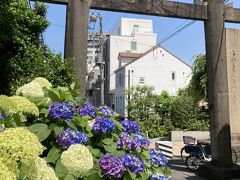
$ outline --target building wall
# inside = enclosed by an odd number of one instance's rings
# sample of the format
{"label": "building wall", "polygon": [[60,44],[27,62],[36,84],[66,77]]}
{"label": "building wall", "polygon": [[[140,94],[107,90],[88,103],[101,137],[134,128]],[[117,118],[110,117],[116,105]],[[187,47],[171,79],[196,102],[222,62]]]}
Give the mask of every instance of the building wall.
{"label": "building wall", "polygon": [[[115,29],[111,35],[110,35],[108,44],[109,46],[109,61],[107,64],[108,74],[105,76],[108,77],[104,80],[109,82],[107,83],[109,84],[105,84],[106,96],[105,100],[106,104],[110,106],[114,106],[115,96],[115,75],[114,71],[118,69],[119,65],[119,63],[118,56],[120,52],[128,52],[143,53],[145,52],[156,44],[157,34],[153,33],[153,27],[152,22],[151,20],[133,19],[126,18],[122,18],[120,22],[117,24]],[[133,29],[134,25],[138,25],[138,32],[134,33],[132,33],[134,28]],[[136,42],[136,50],[132,49],[132,45],[131,42]]]}
{"label": "building wall", "polygon": [[[183,88],[187,86],[191,78],[191,68],[176,57],[164,49],[160,47],[132,63],[127,66],[120,71],[116,71],[116,76],[124,70],[126,72],[130,71],[130,87],[133,86],[142,85],[153,86],[155,89],[155,93],[160,94],[164,90],[168,92],[172,96],[176,95],[179,88]],[[116,85],[116,97],[125,95],[121,89],[118,89]],[[129,76],[125,75],[125,93],[127,90],[128,84],[128,77]],[[140,78],[143,79],[144,77],[144,83],[139,82]],[[175,73],[175,79],[172,79],[172,73]],[[124,98],[126,102],[126,97]]]}

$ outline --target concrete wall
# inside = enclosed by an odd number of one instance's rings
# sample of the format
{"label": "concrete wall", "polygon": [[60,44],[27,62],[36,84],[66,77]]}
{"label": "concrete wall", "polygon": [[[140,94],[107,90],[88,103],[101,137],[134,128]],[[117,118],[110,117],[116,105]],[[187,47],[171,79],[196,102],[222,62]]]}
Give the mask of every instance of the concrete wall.
{"label": "concrete wall", "polygon": [[210,132],[208,131],[171,131],[170,140],[170,141],[175,142],[183,142],[183,136],[191,136],[197,139],[197,140],[210,139]]}

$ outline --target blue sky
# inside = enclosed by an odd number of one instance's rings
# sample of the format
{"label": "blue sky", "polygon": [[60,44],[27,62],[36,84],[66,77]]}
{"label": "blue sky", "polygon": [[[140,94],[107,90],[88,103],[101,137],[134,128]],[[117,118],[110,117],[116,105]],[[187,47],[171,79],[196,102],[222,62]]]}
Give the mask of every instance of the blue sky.
{"label": "blue sky", "polygon": [[[179,33],[178,34],[161,45],[166,48],[181,59],[189,64],[192,64],[194,55],[202,53],[205,53],[204,27],[202,21],[197,21],[187,28]],[[160,40],[171,33],[175,30],[182,25],[186,24],[192,20],[179,19],[162,17],[152,16],[148,16],[132,14],[111,12],[109,11],[91,10],[91,12],[98,13],[102,15],[103,19],[103,30],[106,32],[111,32],[116,24],[120,19],[122,17],[135,18],[152,19],[154,27],[154,32],[158,34],[158,40]],[[65,22],[66,18],[66,7],[62,5],[58,5],[48,4],[48,11],[47,18],[51,24],[44,34],[44,40],[47,45],[53,50],[57,53],[61,52],[63,55],[64,49]],[[232,27],[240,29],[240,24],[231,24],[227,23],[225,27]],[[234,8],[240,8],[240,1],[234,0]],[[176,0],[174,1],[182,2],[191,3],[193,0]],[[97,26],[95,26],[95,30],[99,30]]]}

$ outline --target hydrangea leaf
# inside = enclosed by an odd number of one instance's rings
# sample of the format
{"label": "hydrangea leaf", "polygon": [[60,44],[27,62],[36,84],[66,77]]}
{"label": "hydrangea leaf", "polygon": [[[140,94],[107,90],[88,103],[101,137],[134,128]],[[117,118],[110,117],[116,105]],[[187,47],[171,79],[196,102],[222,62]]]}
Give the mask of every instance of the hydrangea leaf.
{"label": "hydrangea leaf", "polygon": [[52,131],[49,129],[43,129],[41,130],[36,134],[38,138],[39,142],[41,142],[48,138],[48,137],[51,133]]}
{"label": "hydrangea leaf", "polygon": [[49,97],[52,101],[53,102],[59,102],[60,100],[60,96],[59,92],[54,89],[50,89],[46,90],[45,88],[46,96]]}
{"label": "hydrangea leaf", "polygon": [[46,160],[49,164],[49,162],[55,162],[58,158],[59,160],[59,158],[61,155],[61,150],[55,147],[53,147],[49,152],[46,158]]}
{"label": "hydrangea leaf", "polygon": [[61,159],[59,159],[56,164],[55,171],[55,172],[57,176],[57,177],[61,178],[65,177],[68,173],[68,171],[65,166],[61,163]]}
{"label": "hydrangea leaf", "polygon": [[117,129],[121,131],[122,129],[123,131],[123,126],[120,124],[122,123],[120,123],[116,120],[115,119],[111,119],[114,123],[116,125]]}
{"label": "hydrangea leaf", "polygon": [[48,128],[48,125],[47,125],[43,123],[38,123],[34,124],[28,127],[28,130],[35,134],[37,134],[39,131],[44,130]]}
{"label": "hydrangea leaf", "polygon": [[64,127],[54,126],[53,130],[54,130],[55,135],[58,136],[60,133],[61,135],[61,133],[64,129]]}
{"label": "hydrangea leaf", "polygon": [[128,170],[127,169],[128,173],[132,179],[136,179],[136,174],[131,172],[132,171]]}
{"label": "hydrangea leaf", "polygon": [[70,127],[75,130],[78,130],[76,125],[75,124],[75,123],[65,120],[66,124]]}
{"label": "hydrangea leaf", "polygon": [[64,177],[64,180],[77,180],[77,179],[74,175],[68,174]]}
{"label": "hydrangea leaf", "polygon": [[103,141],[102,142],[106,145],[112,145],[113,143],[113,138],[105,138],[101,140]]}
{"label": "hydrangea leaf", "polygon": [[102,154],[100,150],[96,148],[92,149],[89,149],[91,153],[92,154],[96,157],[101,157]]}
{"label": "hydrangea leaf", "polygon": [[46,108],[42,109],[41,108],[40,113],[41,117],[43,114],[43,117],[47,117],[48,115],[48,109],[44,109]]}
{"label": "hydrangea leaf", "polygon": [[86,180],[102,180],[102,178],[103,177],[99,176],[98,172],[96,172],[92,174],[87,176]]}

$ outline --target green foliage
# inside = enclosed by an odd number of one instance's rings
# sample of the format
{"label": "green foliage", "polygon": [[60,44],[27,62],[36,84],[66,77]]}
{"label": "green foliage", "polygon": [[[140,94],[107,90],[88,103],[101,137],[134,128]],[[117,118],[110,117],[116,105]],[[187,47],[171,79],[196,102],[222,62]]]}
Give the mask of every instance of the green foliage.
{"label": "green foliage", "polygon": [[170,115],[171,105],[173,101],[173,98],[169,96],[169,94],[165,91],[164,91],[159,95],[153,93],[154,89],[153,87],[143,86],[137,86],[136,88],[132,88],[130,92],[130,98],[131,96],[130,102],[127,107],[130,117],[130,119],[141,122],[140,123],[140,125],[142,130],[149,138],[153,138],[162,136],[166,136],[172,128],[170,118],[169,120]]}
{"label": "green foliage", "polygon": [[170,116],[172,124],[173,125],[175,129],[184,130],[209,130],[209,117],[207,109],[202,109],[195,103],[194,99],[190,96],[182,95],[178,95],[174,100],[171,109]]}
{"label": "green foliage", "polygon": [[40,35],[45,31],[49,24],[46,18],[47,9],[45,5],[41,3],[36,3],[31,9],[28,0],[6,0],[1,2],[0,7],[0,83],[0,94],[12,95],[15,91],[17,87],[29,82],[35,77],[40,76],[47,78],[54,86],[70,84],[73,80],[72,70],[68,68],[68,65],[66,61],[62,61],[60,53],[59,55],[53,54],[48,48],[41,45]]}
{"label": "green foliage", "polygon": [[129,113],[128,116],[131,119],[143,121],[145,121],[149,120],[154,113],[153,108],[154,110],[154,105],[153,101],[155,97],[153,93],[154,89],[153,87],[143,86],[138,86],[135,88],[131,88],[131,90],[127,93],[130,93],[130,97],[129,103],[127,108]]}
{"label": "green foliage", "polygon": [[195,60],[192,67],[192,77],[189,85],[189,89],[191,96],[196,100],[194,101],[207,100],[207,78],[206,61],[206,56],[201,54],[196,56],[195,55]]}
{"label": "green foliage", "polygon": [[[81,116],[76,110],[83,105],[83,98],[75,97],[74,86],[73,84],[71,87],[43,88],[44,93],[44,97],[28,98],[32,102],[36,104],[39,110],[39,117],[26,117],[27,119],[20,125],[27,127],[27,129],[36,135],[43,146],[46,148],[41,156],[46,160],[46,161],[55,171],[56,176],[60,179],[84,179],[88,180],[93,179],[114,179],[111,177],[105,177],[98,163],[99,158],[106,154],[110,154],[119,158],[124,154],[130,153],[142,159],[145,163],[144,171],[139,174],[132,173],[128,168],[126,168],[123,179],[130,179],[142,180],[149,179],[154,171],[161,173],[162,175],[171,176],[170,169],[167,167],[157,167],[150,163],[149,159],[150,155],[149,149],[142,145],[139,150],[129,150],[125,145],[123,149],[119,149],[117,146],[117,142],[119,139],[119,134],[124,131],[121,123],[117,121],[117,116],[108,116],[109,119],[113,121],[115,127],[114,131],[100,134],[96,133],[92,130],[92,123],[95,118],[88,116]],[[84,132],[88,138],[88,145],[84,148],[88,149],[93,157],[93,168],[88,172],[80,174],[80,172],[73,172],[68,169],[67,166],[65,167],[61,157],[63,153],[67,151],[67,149],[60,146],[56,140],[58,136],[62,131],[68,128]],[[74,118],[70,121],[62,119],[55,119],[49,115],[48,110],[50,105],[55,102],[67,102],[74,107]],[[4,119],[2,121],[4,125],[6,121],[6,116],[10,116],[10,112],[3,113]],[[97,115],[103,117],[103,113],[98,110],[98,108],[94,108]],[[132,138],[137,133],[129,133]],[[73,166],[75,166],[78,161],[76,158],[76,164],[74,161]],[[148,95],[152,95],[149,92]]]}
{"label": "green foliage", "polygon": [[165,90],[159,95],[154,94],[153,91],[154,89],[152,87],[144,86],[139,86],[131,89],[130,94],[131,99],[129,104],[127,107],[131,119],[140,122],[141,130],[150,138],[154,138],[163,136],[167,136],[172,130],[209,130],[209,116],[207,107],[204,106],[200,107],[199,103],[191,96],[191,92],[189,87],[183,89],[179,89],[178,95],[175,97],[171,97]]}

